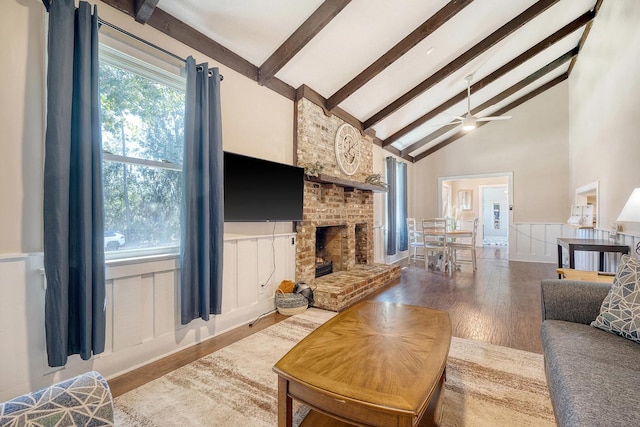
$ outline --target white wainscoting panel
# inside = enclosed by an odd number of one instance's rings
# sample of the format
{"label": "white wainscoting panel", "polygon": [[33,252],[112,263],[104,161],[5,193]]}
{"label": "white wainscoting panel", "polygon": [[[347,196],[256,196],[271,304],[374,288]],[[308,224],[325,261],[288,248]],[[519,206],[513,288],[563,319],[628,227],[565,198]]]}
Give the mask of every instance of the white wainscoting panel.
{"label": "white wainscoting panel", "polygon": [[509,259],[513,261],[546,262],[544,263],[557,263],[557,238],[564,236],[564,226],[561,224],[550,223],[546,224],[532,223],[514,223],[509,234]]}
{"label": "white wainscoting panel", "polygon": [[251,305],[257,301],[259,283],[258,274],[259,265],[263,260],[258,261],[258,265],[255,263],[247,263],[246,259],[258,259],[258,247],[257,240],[243,240],[238,242],[237,246],[238,254],[238,268],[236,272],[237,282],[236,281],[237,289],[238,306],[241,307]]}
{"label": "white wainscoting panel", "polygon": [[159,337],[165,334],[173,332],[179,324],[179,314],[178,297],[179,293],[177,287],[178,279],[176,275],[176,271],[171,271],[167,272],[160,272],[154,275],[154,283],[153,293],[155,310],[153,311],[154,321],[154,337]]}
{"label": "white wainscoting panel", "polygon": [[[35,390],[86,371],[94,369],[111,378],[168,355],[253,320],[258,316],[274,308],[273,293],[280,281],[295,278],[295,232],[264,236],[225,236],[223,276],[223,294],[222,315],[212,316],[207,323],[198,318],[187,325],[180,325],[179,261],[177,256],[162,256],[136,260],[109,261],[106,272],[106,331],[105,352],[86,362],[72,355],[64,368],[48,368],[46,360],[44,322],[44,296],[43,254],[0,255],[0,290],[3,296],[0,300],[0,341],[3,346],[0,367],[0,400],[4,401],[26,392]],[[259,286],[268,280],[268,286]]]}
{"label": "white wainscoting panel", "polygon": [[[545,262],[557,264],[557,237],[569,238],[596,239],[609,240],[609,231],[601,229],[579,229],[570,225],[549,223],[545,224],[516,223],[510,230],[509,247],[509,260],[516,261]],[[575,251],[574,256],[576,269],[598,271],[599,263],[599,252]],[[640,242],[640,237],[626,234],[620,232],[614,242],[629,245],[631,255],[638,257],[639,253],[634,250]],[[604,271],[615,271],[620,255],[615,253],[605,253]],[[567,250],[563,250],[563,265],[568,266],[569,262]]]}
{"label": "white wainscoting panel", "polygon": [[143,293],[141,276],[134,276],[125,278],[113,280],[113,304],[112,308],[113,312],[113,352],[117,352],[142,343],[142,331],[145,327],[142,314],[144,310],[144,305],[149,303],[143,300]]}

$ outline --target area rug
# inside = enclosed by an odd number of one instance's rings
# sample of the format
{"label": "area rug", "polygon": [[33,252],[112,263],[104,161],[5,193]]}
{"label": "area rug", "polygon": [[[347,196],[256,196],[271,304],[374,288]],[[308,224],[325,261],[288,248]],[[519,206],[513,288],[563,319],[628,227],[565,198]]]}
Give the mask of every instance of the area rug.
{"label": "area rug", "polygon": [[[236,427],[277,426],[277,377],[271,368],[287,351],[314,329],[332,317],[336,313],[310,308],[305,313],[291,317],[116,398],[114,403],[116,426],[215,426]],[[555,426],[554,419],[547,391],[541,355],[453,337],[448,362],[443,417],[443,426],[451,427],[474,426]],[[294,404],[294,422],[300,422],[307,410],[300,405]]]}

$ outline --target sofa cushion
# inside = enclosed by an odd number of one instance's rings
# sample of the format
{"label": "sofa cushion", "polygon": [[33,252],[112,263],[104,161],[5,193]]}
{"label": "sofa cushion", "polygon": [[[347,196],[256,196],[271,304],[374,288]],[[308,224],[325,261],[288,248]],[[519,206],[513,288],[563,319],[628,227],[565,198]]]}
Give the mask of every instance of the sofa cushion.
{"label": "sofa cushion", "polygon": [[603,302],[598,316],[591,324],[592,326],[614,333],[640,343],[640,261],[625,254],[621,259],[612,287]]}
{"label": "sofa cushion", "polygon": [[558,426],[592,427],[606,425],[640,425],[640,413],[637,409],[637,403],[640,392],[640,366],[639,362],[640,349],[636,343],[587,325],[556,320],[547,320],[542,323],[541,336],[544,350],[545,368],[549,390]]}
{"label": "sofa cushion", "polygon": [[113,407],[112,398],[107,381],[97,371],[92,371],[31,393],[25,394],[14,399],[0,404],[0,426],[12,427],[25,426],[113,426]]}

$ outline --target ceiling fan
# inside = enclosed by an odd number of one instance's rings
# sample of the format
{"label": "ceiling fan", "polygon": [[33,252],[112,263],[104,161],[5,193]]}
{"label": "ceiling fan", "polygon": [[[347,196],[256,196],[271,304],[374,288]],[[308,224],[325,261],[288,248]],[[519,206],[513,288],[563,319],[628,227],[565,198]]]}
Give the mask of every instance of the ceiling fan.
{"label": "ceiling fan", "polygon": [[471,82],[473,78],[473,75],[470,75],[464,78],[467,83],[467,114],[463,116],[457,116],[453,115],[457,120],[450,122],[450,124],[462,124],[462,129],[467,132],[476,128],[478,122],[484,122],[498,120],[506,120],[511,118],[511,116],[499,116],[477,117],[471,114]]}

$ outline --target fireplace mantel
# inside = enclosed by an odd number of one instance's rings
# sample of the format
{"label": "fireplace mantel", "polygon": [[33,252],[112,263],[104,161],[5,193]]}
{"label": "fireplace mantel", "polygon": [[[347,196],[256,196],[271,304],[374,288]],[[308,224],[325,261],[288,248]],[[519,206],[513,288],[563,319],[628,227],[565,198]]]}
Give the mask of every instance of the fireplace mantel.
{"label": "fireplace mantel", "polygon": [[316,177],[312,176],[306,176],[305,174],[305,179],[312,182],[323,183],[330,183],[342,186],[348,188],[353,188],[370,191],[377,192],[386,192],[389,190],[385,187],[368,183],[359,182],[332,176],[323,174]]}

